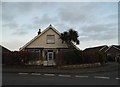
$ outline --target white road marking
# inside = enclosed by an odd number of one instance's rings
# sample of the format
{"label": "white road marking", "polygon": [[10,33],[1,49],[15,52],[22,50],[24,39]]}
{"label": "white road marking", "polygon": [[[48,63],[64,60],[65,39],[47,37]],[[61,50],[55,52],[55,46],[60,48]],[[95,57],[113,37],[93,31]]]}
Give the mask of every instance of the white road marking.
{"label": "white road marking", "polygon": [[[110,77],[98,76],[94,76],[94,78],[105,79],[110,79]],[[80,78],[86,78],[90,76],[83,76],[75,75],[75,77]],[[71,75],[64,75],[60,74],[57,76],[66,77],[71,77]],[[24,75],[28,75],[30,73],[26,73],[22,72],[17,74]],[[31,75],[41,75],[43,74],[37,73],[31,73]],[[50,76],[55,76],[55,74],[45,74],[43,75]],[[114,79],[119,80],[120,78],[117,77]]]}
{"label": "white road marking", "polygon": [[120,79],[120,78],[119,78],[114,78],[118,80],[119,79]]}
{"label": "white road marking", "polygon": [[71,75],[59,75],[57,76],[66,77],[71,77]]}
{"label": "white road marking", "polygon": [[17,73],[23,75],[27,75],[29,73]]}
{"label": "white road marking", "polygon": [[106,79],[110,79],[110,77],[104,77],[98,76],[94,76],[94,78],[99,78]]}
{"label": "white road marking", "polygon": [[31,75],[42,75],[39,73],[31,73]]}
{"label": "white road marking", "polygon": [[55,76],[55,74],[45,74],[43,75],[50,76]]}
{"label": "white road marking", "polygon": [[74,77],[78,77],[82,78],[86,77],[85,78],[89,76],[81,76],[77,75]]}

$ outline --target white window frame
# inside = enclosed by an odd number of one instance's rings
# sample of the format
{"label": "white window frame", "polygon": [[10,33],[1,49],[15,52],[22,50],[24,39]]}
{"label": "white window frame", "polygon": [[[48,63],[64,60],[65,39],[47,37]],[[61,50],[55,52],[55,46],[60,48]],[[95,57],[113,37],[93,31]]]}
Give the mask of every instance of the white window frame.
{"label": "white window frame", "polygon": [[[55,35],[50,35],[47,35],[47,39],[46,40],[47,44],[55,44]],[[50,40],[50,36],[52,37],[52,40],[50,42],[49,38]]]}

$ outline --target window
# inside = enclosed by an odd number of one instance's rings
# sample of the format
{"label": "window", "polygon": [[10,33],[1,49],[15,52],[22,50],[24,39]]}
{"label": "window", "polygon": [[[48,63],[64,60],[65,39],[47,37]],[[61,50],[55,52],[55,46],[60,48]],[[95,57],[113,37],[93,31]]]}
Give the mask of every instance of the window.
{"label": "window", "polygon": [[55,42],[55,36],[53,35],[47,35],[47,44],[54,44]]}

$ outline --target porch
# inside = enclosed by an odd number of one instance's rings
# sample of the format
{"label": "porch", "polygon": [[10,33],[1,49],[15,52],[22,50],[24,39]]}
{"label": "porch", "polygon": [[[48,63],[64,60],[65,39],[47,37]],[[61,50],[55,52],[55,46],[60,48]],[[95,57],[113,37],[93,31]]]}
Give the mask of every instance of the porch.
{"label": "porch", "polygon": [[51,49],[47,48],[49,49],[45,49],[39,48],[41,49],[37,49],[33,48],[35,49],[27,49],[27,50],[32,52],[36,52],[38,56],[39,57],[35,59],[37,60],[31,61],[29,61],[29,65],[39,65],[48,66],[52,66],[56,65],[54,60],[56,56],[56,54],[58,51],[58,49]]}

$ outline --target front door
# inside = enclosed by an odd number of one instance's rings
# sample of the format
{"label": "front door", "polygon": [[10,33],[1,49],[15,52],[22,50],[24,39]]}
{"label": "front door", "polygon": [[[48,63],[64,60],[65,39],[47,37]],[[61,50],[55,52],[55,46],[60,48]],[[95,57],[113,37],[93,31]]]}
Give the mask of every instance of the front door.
{"label": "front door", "polygon": [[53,52],[48,52],[47,59],[49,61],[53,61]]}
{"label": "front door", "polygon": [[48,52],[47,59],[47,65],[49,66],[54,64],[54,61],[53,58],[54,60],[53,56],[54,58],[53,52]]}

